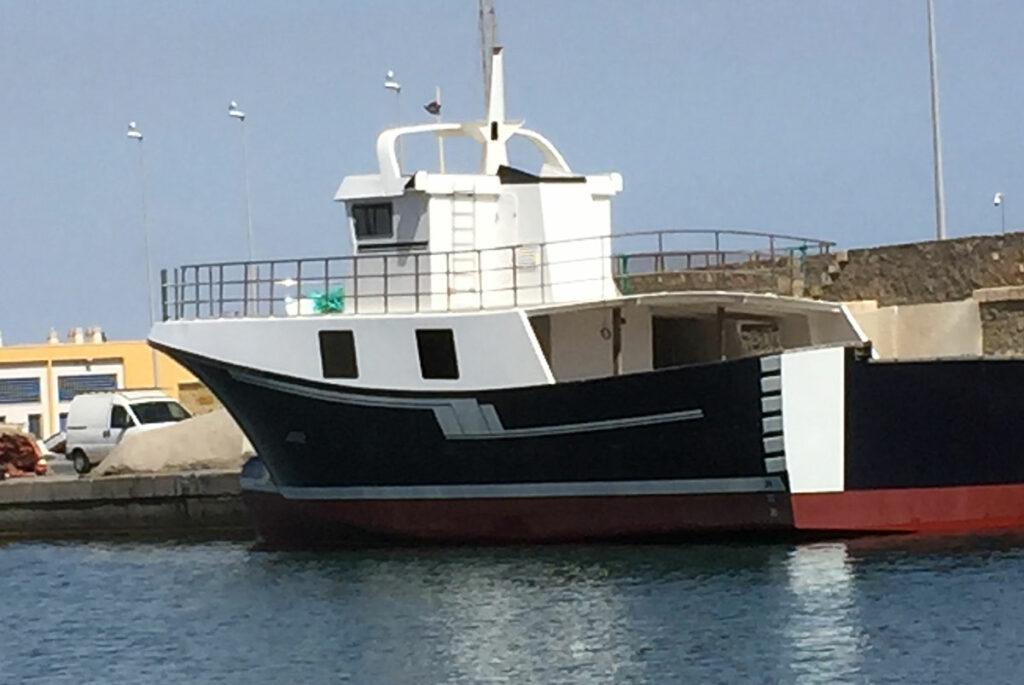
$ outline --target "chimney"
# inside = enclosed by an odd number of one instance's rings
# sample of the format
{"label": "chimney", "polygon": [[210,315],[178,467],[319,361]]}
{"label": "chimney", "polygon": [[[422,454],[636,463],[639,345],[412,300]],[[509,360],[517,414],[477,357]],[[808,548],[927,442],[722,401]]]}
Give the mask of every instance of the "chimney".
{"label": "chimney", "polygon": [[59,344],[59,337],[55,329],[51,328],[47,336],[47,344]]}
{"label": "chimney", "polygon": [[87,328],[86,335],[86,341],[92,343],[100,343],[104,342],[104,336],[101,327],[97,326]]}
{"label": "chimney", "polygon": [[79,344],[83,343],[85,340],[84,332],[81,326],[76,328],[70,329],[67,336],[68,342],[71,342]]}

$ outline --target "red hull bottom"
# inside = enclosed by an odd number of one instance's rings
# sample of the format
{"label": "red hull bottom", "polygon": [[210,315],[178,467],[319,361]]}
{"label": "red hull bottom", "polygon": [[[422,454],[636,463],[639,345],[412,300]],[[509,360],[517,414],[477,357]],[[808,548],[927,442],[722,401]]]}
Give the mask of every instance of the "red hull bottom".
{"label": "red hull bottom", "polygon": [[931,488],[920,488],[850,491],[834,493],[795,494],[791,496],[793,520],[796,529],[804,531],[887,532],[899,533],[930,532],[956,532],[1024,527],[1024,484]]}
{"label": "red hull bottom", "polygon": [[413,543],[480,543],[503,544],[653,538],[713,533],[792,530],[792,518],[785,493],[759,493],[676,495],[441,499],[344,500],[289,500],[276,493],[245,491],[243,495],[265,544],[281,547],[334,546],[350,544]]}

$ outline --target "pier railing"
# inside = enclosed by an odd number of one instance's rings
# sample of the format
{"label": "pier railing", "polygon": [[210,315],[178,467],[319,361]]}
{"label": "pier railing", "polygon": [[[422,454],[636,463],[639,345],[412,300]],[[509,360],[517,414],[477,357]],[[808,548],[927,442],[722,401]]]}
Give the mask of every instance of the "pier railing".
{"label": "pier railing", "polygon": [[829,253],[832,242],[787,235],[716,229],[677,229],[639,232],[463,251],[435,252],[390,249],[348,256],[221,262],[192,264],[161,271],[162,316],[164,320],[231,317],[299,316],[333,314],[406,313],[494,309],[612,298],[631,292],[633,279],[666,274],[691,274],[710,287],[745,273],[765,275],[792,274],[795,263]]}

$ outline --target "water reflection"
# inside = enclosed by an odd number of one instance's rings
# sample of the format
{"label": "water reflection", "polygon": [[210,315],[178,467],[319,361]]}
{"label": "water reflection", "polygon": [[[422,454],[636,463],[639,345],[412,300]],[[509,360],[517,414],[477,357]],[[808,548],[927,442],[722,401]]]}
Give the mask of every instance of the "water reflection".
{"label": "water reflection", "polygon": [[790,669],[798,681],[834,682],[855,676],[861,669],[864,634],[856,597],[854,566],[844,541],[797,546],[790,553],[785,565],[788,578],[788,587],[794,598],[792,609],[786,613],[785,633],[789,640],[791,651]]}
{"label": "water reflection", "polygon": [[433,588],[437,601],[430,623],[447,637],[443,647],[448,668],[447,678],[460,682],[532,682],[575,681],[584,674],[589,682],[645,681],[642,662],[637,660],[636,634],[629,607],[616,584],[609,581],[610,572],[607,565],[590,560],[572,561],[552,559],[541,553],[537,558],[493,558],[487,563],[444,564],[444,572],[436,575]]}

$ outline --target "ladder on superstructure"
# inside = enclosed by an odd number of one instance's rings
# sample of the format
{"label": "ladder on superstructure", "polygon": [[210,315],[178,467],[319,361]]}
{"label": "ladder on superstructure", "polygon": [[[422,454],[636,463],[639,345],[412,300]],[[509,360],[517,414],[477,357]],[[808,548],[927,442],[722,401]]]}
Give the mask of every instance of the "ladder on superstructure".
{"label": "ladder on superstructure", "polygon": [[[476,238],[475,234],[476,222],[476,206],[475,195],[472,190],[461,190],[455,189],[452,194],[451,209],[452,252],[448,266],[450,274],[450,292],[454,294],[479,293],[479,255],[476,251]],[[463,307],[468,304],[464,301],[458,304]]]}

